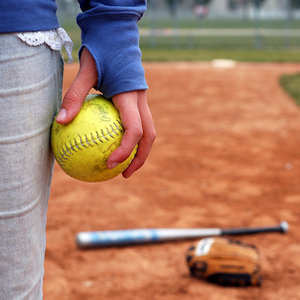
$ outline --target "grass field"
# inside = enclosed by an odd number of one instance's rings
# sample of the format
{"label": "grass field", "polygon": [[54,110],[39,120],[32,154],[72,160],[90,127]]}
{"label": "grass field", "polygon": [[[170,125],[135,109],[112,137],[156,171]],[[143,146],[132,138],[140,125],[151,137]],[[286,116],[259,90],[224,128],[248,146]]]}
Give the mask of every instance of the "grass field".
{"label": "grass field", "polygon": [[260,62],[300,62],[299,51],[271,51],[255,50],[257,51],[237,50],[228,51],[224,50],[223,51],[213,50],[194,50],[174,49],[170,50],[164,49],[149,49],[145,48],[147,49],[143,49],[143,61],[209,61],[215,59],[232,59],[237,61]]}
{"label": "grass field", "polygon": [[297,74],[285,75],[281,76],[280,79],[280,83],[281,85],[288,94],[294,99],[298,106],[300,106],[300,73],[295,73]]}
{"label": "grass field", "polygon": [[175,21],[170,18],[171,17],[157,18],[146,15],[139,23],[139,28],[150,28],[154,26],[157,28],[169,28],[175,25],[181,28],[211,28],[215,29],[222,28],[234,29],[239,28],[249,29],[257,27],[258,22],[261,28],[274,29],[281,29],[287,27],[287,26],[292,29],[300,29],[300,20],[295,19],[290,21],[289,23],[285,20],[269,20],[271,19],[261,20],[257,21],[249,19],[223,19],[209,18],[205,19],[189,18],[179,18]]}
{"label": "grass field", "polygon": [[[195,19],[178,20],[178,24],[174,24],[170,18],[160,19],[152,22],[148,17],[140,21],[139,25],[141,29],[152,29],[156,30],[167,29],[177,26],[182,29],[187,28],[193,29],[202,28],[218,30],[219,29],[249,29],[253,28],[254,32],[253,36],[190,36],[183,36],[179,37],[170,35],[143,35],[140,39],[140,45],[143,53],[142,57],[143,61],[176,61],[180,60],[189,61],[205,61],[217,58],[234,59],[238,61],[264,62],[300,62],[300,37],[276,36],[258,36],[255,32],[255,24],[253,21],[233,20],[214,20],[208,19],[201,22]],[[71,37],[74,43],[74,59],[77,59],[77,53],[81,43],[80,36],[80,31],[76,23],[74,18],[62,20],[61,25],[65,28]],[[287,24],[283,21],[265,21],[260,23],[260,29],[272,29],[285,30]],[[290,29],[300,28],[300,20],[295,20],[288,25]]]}

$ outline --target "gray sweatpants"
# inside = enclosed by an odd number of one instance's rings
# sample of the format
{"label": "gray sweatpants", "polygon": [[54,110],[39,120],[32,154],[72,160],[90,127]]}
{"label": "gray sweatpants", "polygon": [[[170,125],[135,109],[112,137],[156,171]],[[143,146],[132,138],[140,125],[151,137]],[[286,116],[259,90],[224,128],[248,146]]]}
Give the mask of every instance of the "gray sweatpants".
{"label": "gray sweatpants", "polygon": [[63,62],[59,51],[54,51],[45,45],[35,47],[29,46],[11,34],[0,34],[0,300],[30,299],[35,300],[42,299],[42,289],[44,269],[46,215],[54,162],[49,143],[49,136],[51,123],[61,103]]}

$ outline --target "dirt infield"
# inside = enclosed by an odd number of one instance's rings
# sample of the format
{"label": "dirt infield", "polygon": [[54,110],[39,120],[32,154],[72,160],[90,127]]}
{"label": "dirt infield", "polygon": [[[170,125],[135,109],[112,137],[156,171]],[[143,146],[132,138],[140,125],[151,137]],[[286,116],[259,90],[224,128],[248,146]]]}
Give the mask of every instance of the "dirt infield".
{"label": "dirt infield", "polygon": [[[47,238],[44,289],[45,300],[111,300],[167,300],[203,299],[212,300],[289,300],[300,299],[300,219],[300,110],[279,86],[278,79],[281,74],[288,74],[300,71],[300,65],[284,64],[253,64],[239,63],[235,68],[217,68],[208,63],[150,63],[145,65],[147,79],[150,87],[148,98],[155,122],[158,136],[152,152],[145,166],[128,180],[120,176],[106,183],[90,184],[77,181],[67,176],[56,165],[48,211]],[[186,266],[185,253],[194,240],[130,247],[89,250],[78,250],[75,244],[75,234],[80,231],[157,227],[171,227],[175,228],[265,226],[278,224],[282,220],[288,221],[291,230],[286,234],[274,233],[234,237],[239,240],[256,245],[261,253],[263,282],[262,287],[238,288],[223,288],[191,277]],[[68,87],[79,67],[74,65],[66,65],[64,89]]]}

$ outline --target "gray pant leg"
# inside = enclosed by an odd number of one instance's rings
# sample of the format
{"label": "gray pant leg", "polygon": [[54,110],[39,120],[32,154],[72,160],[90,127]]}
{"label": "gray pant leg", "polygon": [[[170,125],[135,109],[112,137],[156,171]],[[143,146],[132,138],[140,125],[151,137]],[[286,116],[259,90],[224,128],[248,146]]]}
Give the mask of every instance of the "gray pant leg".
{"label": "gray pant leg", "polygon": [[29,46],[11,34],[0,34],[0,300],[32,299],[33,300],[42,299],[43,270],[46,238],[45,233],[47,208],[54,161],[49,144],[49,135],[51,123],[61,103],[62,79],[63,61],[62,63],[60,52],[52,50],[45,45],[34,47]]}

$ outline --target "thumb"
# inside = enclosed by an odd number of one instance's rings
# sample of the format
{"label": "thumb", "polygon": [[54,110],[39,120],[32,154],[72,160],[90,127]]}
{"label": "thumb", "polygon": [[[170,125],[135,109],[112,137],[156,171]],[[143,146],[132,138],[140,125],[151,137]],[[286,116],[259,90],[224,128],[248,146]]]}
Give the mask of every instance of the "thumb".
{"label": "thumb", "polygon": [[78,73],[74,81],[69,88],[64,96],[62,104],[59,112],[56,119],[57,123],[64,124],[69,122],[74,119],[79,112],[84,101],[87,95],[91,89],[96,84],[98,76],[97,71],[94,60],[90,53],[84,48],[82,52],[81,59],[80,68]]}
{"label": "thumb", "polygon": [[63,99],[63,101],[59,112],[57,116],[56,121],[61,124],[65,124],[69,122],[74,119],[79,112],[81,108],[83,102],[90,89],[81,84],[82,80],[81,79],[80,72],[79,72],[76,78],[66,93]]}

